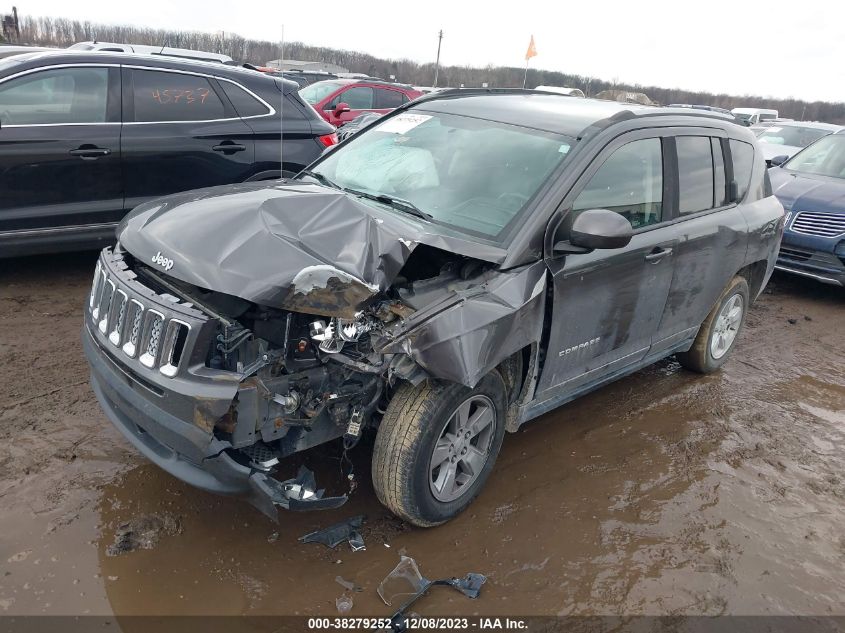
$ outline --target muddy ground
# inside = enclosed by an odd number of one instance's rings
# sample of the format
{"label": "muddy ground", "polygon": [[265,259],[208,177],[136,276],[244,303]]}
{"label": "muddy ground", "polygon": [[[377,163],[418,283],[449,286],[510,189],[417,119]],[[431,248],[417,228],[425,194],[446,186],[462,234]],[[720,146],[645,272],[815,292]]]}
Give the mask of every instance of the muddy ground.
{"label": "muddy ground", "polygon": [[[549,414],[508,436],[488,487],[467,513],[442,528],[410,529],[380,509],[368,480],[369,445],[357,448],[354,458],[363,482],[346,507],[327,513],[285,514],[277,526],[246,504],[194,490],[142,460],[104,418],[90,389],[78,338],[95,255],[89,253],[0,262],[0,614],[336,614],[335,600],[344,590],[334,580],[337,575],[360,586],[350,615],[387,615],[391,611],[377,598],[376,587],[405,551],[429,578],[480,572],[490,577],[476,602],[446,589],[431,594],[416,609],[423,614],[845,614],[845,291],[778,274],[751,313],[737,350],[722,372],[704,378],[684,371],[668,359]],[[361,512],[368,517],[363,529],[367,551],[298,544],[298,535]],[[338,491],[338,451],[333,447],[309,453],[305,461]],[[114,556],[134,522],[164,526],[144,548]]]}

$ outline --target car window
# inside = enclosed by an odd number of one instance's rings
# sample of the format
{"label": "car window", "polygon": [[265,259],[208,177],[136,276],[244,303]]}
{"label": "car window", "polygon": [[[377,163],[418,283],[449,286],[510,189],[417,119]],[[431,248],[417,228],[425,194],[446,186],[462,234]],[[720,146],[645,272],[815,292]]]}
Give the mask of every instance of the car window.
{"label": "car window", "polygon": [[248,93],[244,89],[237,85],[228,81],[222,80],[218,82],[230,100],[239,116],[244,117],[265,115],[269,113],[267,106]]}
{"label": "car window", "polygon": [[384,194],[408,201],[432,217],[434,222],[451,226],[480,236],[496,238],[509,228],[553,171],[565,158],[575,141],[562,135],[470,117],[426,111],[410,110],[388,118],[355,135],[311,169],[343,187],[372,194]]}
{"label": "car window", "polygon": [[762,133],[758,135],[759,140],[767,143],[798,147],[805,147],[822,137],[831,133],[831,130],[820,129],[811,127],[793,126],[772,126],[765,129]]}
{"label": "car window", "polygon": [[753,164],[754,150],[750,144],[732,139],[729,141],[732,156],[734,180],[737,185],[738,200],[744,199],[750,185]]}
{"label": "car window", "polygon": [[802,173],[809,173],[838,178],[845,178],[845,134],[832,134],[824,137],[797,154],[783,166],[787,169]]}
{"label": "car window", "polygon": [[354,86],[343,92],[337,97],[333,101],[335,105],[341,102],[347,103],[351,109],[355,110],[366,109],[374,109],[374,92],[372,88],[360,86]]}
{"label": "car window", "polygon": [[108,88],[108,68],[63,68],[32,73],[0,84],[0,125],[15,125],[101,123],[106,121],[106,111]]}
{"label": "car window", "polygon": [[714,203],[716,207],[721,207],[728,204],[728,200],[726,184],[726,175],[723,150],[721,140],[715,137],[710,139],[712,148],[714,172]]}
{"label": "car window", "polygon": [[302,88],[299,92],[300,96],[308,103],[312,105],[316,105],[345,84],[343,82],[335,81],[319,81]]}
{"label": "car window", "polygon": [[660,222],[662,218],[663,206],[663,176],[662,145],[659,137],[632,141],[617,149],[602,165],[576,199],[572,207],[575,212],[588,209],[609,209],[626,217],[634,229]]}
{"label": "car window", "polygon": [[377,108],[382,109],[393,109],[402,105],[407,99],[403,100],[404,94],[396,90],[384,89],[375,89]]}
{"label": "car window", "polygon": [[685,214],[694,213],[714,208],[714,176],[712,146],[710,137],[698,136],[678,136],[676,140],[679,182],[679,214]]}
{"label": "car window", "polygon": [[204,121],[224,118],[224,105],[213,89],[208,79],[197,75],[143,70],[133,70],[134,86],[134,121],[141,122]]}

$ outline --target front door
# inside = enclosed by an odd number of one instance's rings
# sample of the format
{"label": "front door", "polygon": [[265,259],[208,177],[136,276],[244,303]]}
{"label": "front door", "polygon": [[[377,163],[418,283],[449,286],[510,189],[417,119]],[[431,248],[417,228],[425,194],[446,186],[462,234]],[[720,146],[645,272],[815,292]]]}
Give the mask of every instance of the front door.
{"label": "front door", "polygon": [[0,83],[0,234],[13,232],[34,240],[40,235],[60,244],[64,234],[69,239],[102,226],[102,235],[112,236],[114,224],[123,216],[123,188],[120,165],[119,69],[102,66],[80,66],[45,69],[14,77]]}
{"label": "front door", "polygon": [[[324,107],[329,121],[333,125],[339,127],[355,118],[364,112],[369,111],[376,111],[375,93],[373,88],[368,86],[353,86],[346,89],[337,95]],[[349,106],[350,110],[337,115],[334,110],[339,103],[345,103]]]}
{"label": "front door", "polygon": [[553,310],[547,353],[537,393],[538,400],[544,400],[563,392],[572,392],[637,362],[646,356],[660,322],[671,283],[677,242],[670,227],[665,226],[669,188],[664,187],[663,140],[656,136],[643,138],[643,132],[616,141],[601,152],[575,188],[568,204],[573,214],[588,209],[609,209],[624,215],[631,223],[635,233],[629,245],[624,248],[548,258],[548,265],[553,278]]}
{"label": "front door", "polygon": [[191,73],[124,68],[123,108],[125,121],[122,143],[127,209],[150,199],[168,194],[212,186],[242,182],[252,175],[255,163],[255,148],[253,130],[237,115],[228,99],[212,77]]}

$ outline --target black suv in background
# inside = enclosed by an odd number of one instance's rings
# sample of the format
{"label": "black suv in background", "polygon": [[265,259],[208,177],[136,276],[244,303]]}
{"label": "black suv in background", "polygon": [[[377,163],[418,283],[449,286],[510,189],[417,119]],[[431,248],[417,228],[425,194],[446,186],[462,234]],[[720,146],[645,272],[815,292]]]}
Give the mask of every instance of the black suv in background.
{"label": "black suv in background", "polygon": [[140,452],[177,477],[209,491],[244,495],[271,517],[278,507],[300,510],[339,506],[346,496],[325,497],[307,469],[286,482],[272,476],[280,459],[342,436],[349,450],[367,427],[376,432],[371,474],[377,496],[392,512],[418,526],[442,524],[468,506],[489,476],[505,433],[574,398],[673,353],[684,367],[703,373],[717,371],[732,351],[749,309],[772,273],[783,229],[784,209],[772,194],[763,159],[752,132],[723,115],[519,91],[492,92],[460,91],[425,96],[394,111],[326,153],[294,180],[223,187],[172,196],[135,209],[120,226],[116,249],[105,249],[97,265],[83,328],[83,345],[92,370],[91,384],[106,414]]}
{"label": "black suv in background", "polygon": [[20,55],[0,61],[0,257],[101,246],[114,241],[114,227],[134,206],[159,196],[209,186],[277,178],[298,172],[336,141],[335,130],[298,96],[297,84],[250,70],[218,64],[128,54],[61,51]]}

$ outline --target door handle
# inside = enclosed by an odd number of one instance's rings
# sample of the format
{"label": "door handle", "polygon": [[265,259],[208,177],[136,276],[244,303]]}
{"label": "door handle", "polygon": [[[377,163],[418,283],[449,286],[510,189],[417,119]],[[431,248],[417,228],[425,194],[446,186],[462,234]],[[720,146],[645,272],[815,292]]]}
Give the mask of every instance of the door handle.
{"label": "door handle", "polygon": [[95,159],[102,156],[106,156],[110,154],[111,150],[107,148],[101,148],[94,146],[80,146],[79,148],[70,150],[69,155],[81,158],[85,160]]}
{"label": "door handle", "polygon": [[673,248],[664,248],[658,247],[645,256],[645,260],[654,263],[658,262],[664,258],[672,253]]}
{"label": "door handle", "polygon": [[211,148],[215,151],[226,153],[233,153],[246,150],[246,145],[237,144],[232,142],[224,142],[214,146]]}

